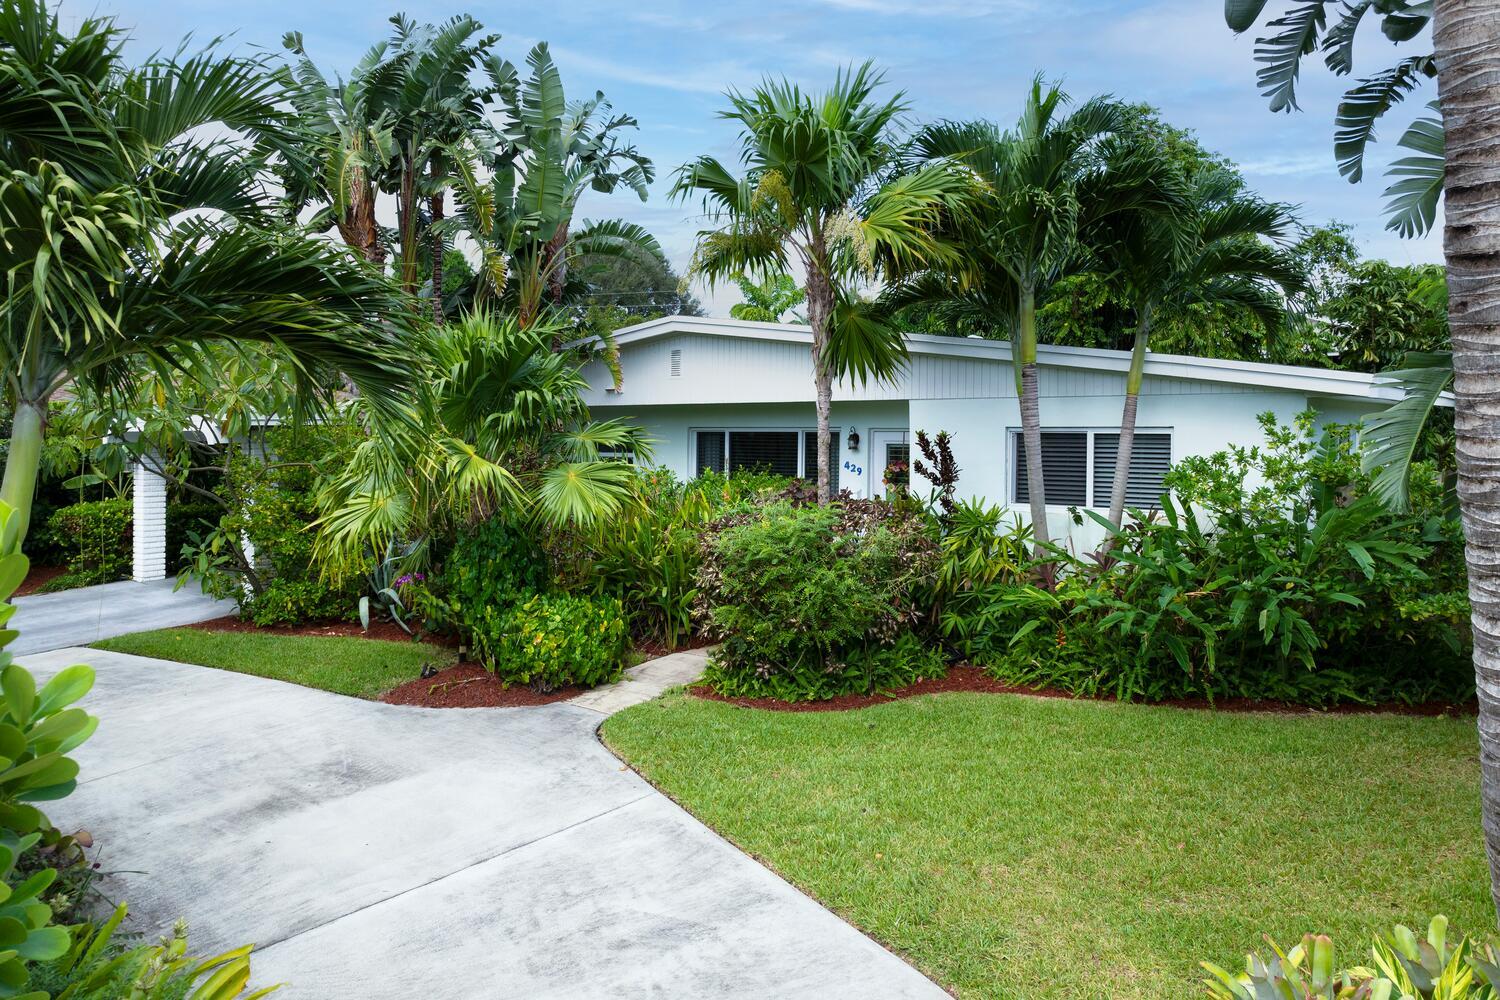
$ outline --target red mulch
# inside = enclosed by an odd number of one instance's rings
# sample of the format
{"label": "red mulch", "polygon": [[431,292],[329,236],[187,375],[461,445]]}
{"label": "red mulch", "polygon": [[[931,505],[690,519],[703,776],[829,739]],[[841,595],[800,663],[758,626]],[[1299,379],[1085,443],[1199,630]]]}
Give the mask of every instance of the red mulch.
{"label": "red mulch", "polygon": [[[996,680],[980,669],[969,665],[951,667],[944,678],[925,679],[903,688],[869,695],[845,695],[817,702],[787,702],[769,698],[731,698],[719,695],[703,683],[689,688],[692,694],[702,699],[726,702],[742,707],[794,712],[852,710],[920,695],[950,692],[968,692],[1024,695],[1075,700],[1115,700],[1111,698],[1085,699],[1057,689],[1024,687]],[[1210,701],[1203,698],[1184,698],[1154,703],[1162,706],[1194,710],[1214,710],[1232,712],[1265,712],[1283,714],[1355,714],[1388,713],[1422,716],[1468,716],[1477,712],[1476,702],[1460,705],[1439,702],[1414,705],[1396,703],[1377,705],[1342,704],[1328,709],[1315,709],[1285,702],[1239,698]]]}
{"label": "red mulch", "polygon": [[[373,621],[369,630],[364,630],[358,622],[338,621],[308,622],[291,625],[260,626],[234,615],[230,615],[197,623],[187,627],[219,632],[242,632],[292,636],[349,637],[408,642],[413,638],[392,621]],[[451,644],[442,636],[422,635],[422,641],[440,645]]]}
{"label": "red mulch", "polygon": [[24,580],[12,595],[16,597],[25,596],[38,592],[45,584],[67,572],[67,566],[44,566],[32,565]]}
{"label": "red mulch", "polygon": [[543,695],[523,686],[506,687],[484,668],[475,664],[460,664],[440,671],[432,678],[409,681],[383,694],[380,699],[386,703],[441,708],[466,708],[536,706],[567,699],[583,693],[583,689],[575,687],[561,688]]}

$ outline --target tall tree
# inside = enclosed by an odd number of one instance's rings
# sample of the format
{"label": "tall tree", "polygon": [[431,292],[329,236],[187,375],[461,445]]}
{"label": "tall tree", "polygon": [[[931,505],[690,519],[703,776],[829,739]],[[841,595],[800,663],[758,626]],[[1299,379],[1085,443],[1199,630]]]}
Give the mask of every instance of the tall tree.
{"label": "tall tree", "polygon": [[14,0],[0,13],[0,256],[9,287],[0,307],[0,368],[14,416],[0,497],[17,510],[24,538],[51,396],[69,380],[100,389],[129,382],[141,365],[213,376],[207,343],[265,343],[279,348],[306,394],[327,390],[341,371],[368,393],[372,405],[389,405],[405,383],[400,327],[379,319],[397,301],[381,276],[330,242],[285,227],[265,191],[260,166],[290,139],[281,110],[284,91],[263,61],[221,56],[210,50],[126,65],[121,53],[122,34],[110,20],[85,18],[70,33],[37,0]]}
{"label": "tall tree", "polygon": [[444,213],[444,191],[451,181],[449,150],[486,128],[488,105],[497,92],[497,85],[481,86],[473,82],[482,67],[500,62],[492,52],[500,36],[481,34],[483,25],[467,15],[458,15],[439,25],[419,25],[398,14],[391,18],[393,33],[387,65],[395,80],[389,114],[395,165],[389,174],[396,192],[400,259],[400,284],[409,296],[416,297],[421,287],[421,256],[429,258],[433,277],[433,315],[435,323],[442,324],[442,256],[446,246],[440,221]]}
{"label": "tall tree", "polygon": [[908,107],[901,93],[881,102],[872,96],[884,78],[868,64],[838,75],[832,88],[822,95],[808,94],[789,82],[767,81],[749,93],[729,92],[730,109],[720,115],[740,125],[740,177],[713,156],[702,156],[678,169],[672,193],[675,198],[701,197],[705,213],[717,228],[700,231],[692,271],[714,282],[797,269],[804,273],[815,391],[818,450],[817,492],[820,503],[830,501],[830,415],[833,379],[846,375],[860,380],[889,377],[905,361],[905,338],[856,295],[854,285],[881,275],[896,276],[953,254],[936,235],[941,217],[960,208],[971,181],[944,161],[899,175],[893,169],[899,156],[895,126]]}
{"label": "tall tree", "polygon": [[[1429,76],[1437,76],[1439,118],[1419,117],[1399,142],[1413,153],[1393,165],[1389,227],[1407,235],[1423,232],[1433,223],[1440,196],[1444,202],[1449,324],[1452,338],[1459,504],[1465,533],[1478,697],[1485,839],[1490,862],[1492,896],[1500,911],[1500,457],[1500,374],[1500,187],[1500,15],[1500,0],[1365,0],[1344,7],[1339,21],[1328,31],[1326,3],[1298,3],[1266,24],[1276,32],[1257,40],[1258,77],[1274,111],[1295,108],[1295,86],[1302,57],[1322,47],[1330,67],[1343,74],[1352,68],[1355,29],[1364,15],[1379,14],[1384,35],[1398,43],[1420,38],[1430,21],[1432,52],[1408,57],[1350,90],[1339,107],[1334,151],[1342,173],[1358,181],[1376,120]],[[1226,21],[1236,32],[1251,29],[1265,10],[1268,0],[1226,0]]]}
{"label": "tall tree", "polygon": [[645,201],[655,171],[651,161],[620,136],[638,123],[631,115],[615,114],[601,92],[584,101],[568,102],[560,75],[545,43],[539,43],[528,53],[529,76],[523,82],[511,64],[494,60],[488,66],[493,88],[508,110],[494,146],[467,140],[446,147],[458,179],[459,212],[453,223],[473,238],[481,249],[486,293],[509,298],[525,326],[537,321],[544,303],[561,304],[568,292],[570,267],[582,260],[627,259],[646,265],[662,256],[659,245],[642,227],[613,219],[573,227],[573,218],[584,191],[610,193],[623,184]]}
{"label": "tall tree", "polygon": [[1011,317],[1032,528],[1040,555],[1050,543],[1046,509],[1037,366],[1037,305],[1055,283],[1077,266],[1087,247],[1081,237],[1120,213],[1167,212],[1178,207],[1174,170],[1149,144],[1131,141],[1127,106],[1105,98],[1093,98],[1067,114],[1060,113],[1068,99],[1056,86],[1046,87],[1038,76],[1029,88],[1017,126],[1006,131],[989,122],[941,123],[924,128],[914,140],[914,151],[928,162],[958,160],[979,180],[971,205],[957,217],[963,251],[954,265],[932,273],[913,287],[918,296],[956,294],[958,298]]}
{"label": "tall tree", "polygon": [[334,227],[343,241],[371,263],[383,266],[389,252],[376,217],[377,197],[395,155],[391,113],[400,63],[406,56],[388,60],[385,42],[372,47],[354,68],[348,79],[329,81],[307,54],[301,33],[288,32],[282,44],[295,58],[287,69],[289,97],[302,139],[287,146],[287,157],[279,162],[279,177],[291,218],[311,203],[321,205],[308,226],[318,233]]}
{"label": "tall tree", "polygon": [[1270,333],[1285,323],[1289,297],[1304,290],[1303,274],[1275,244],[1287,238],[1294,223],[1287,208],[1242,193],[1238,177],[1218,170],[1202,171],[1186,184],[1187,199],[1181,211],[1169,213],[1122,213],[1111,216],[1094,237],[1102,242],[1101,261],[1119,295],[1135,313],[1134,338],[1126,385],[1108,519],[1116,526],[1122,525],[1145,361],[1154,320],[1198,306],[1227,306],[1254,315]]}

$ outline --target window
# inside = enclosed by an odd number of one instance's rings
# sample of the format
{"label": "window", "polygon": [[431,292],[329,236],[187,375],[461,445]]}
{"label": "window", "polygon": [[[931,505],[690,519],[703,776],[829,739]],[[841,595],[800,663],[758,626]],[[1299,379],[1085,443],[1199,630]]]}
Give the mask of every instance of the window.
{"label": "window", "polygon": [[[817,458],[818,452],[817,431],[803,431],[804,459],[804,471],[802,478],[815,482],[817,477]],[[830,495],[837,494],[840,488],[839,481],[840,466],[839,451],[840,434],[838,428],[830,428]]]}
{"label": "window", "polygon": [[[1109,506],[1120,435],[1102,431],[1068,430],[1064,431],[1044,431],[1042,435],[1042,458],[1047,504],[1055,506]],[[1136,433],[1126,497],[1127,506],[1156,507],[1171,461],[1171,432]],[[1025,447],[1021,432],[1013,431],[1013,503],[1029,503]]]}
{"label": "window", "polygon": [[[817,464],[817,439],[815,431],[750,429],[744,430],[699,430],[694,433],[694,466],[696,476],[708,471],[730,473],[743,469],[768,470],[778,475],[815,479]],[[830,428],[832,458],[830,472],[830,489],[835,492],[839,489],[838,447],[839,433],[838,428]]]}
{"label": "window", "polygon": [[635,454],[633,449],[629,448],[600,447],[598,454],[599,459],[603,461],[617,461],[632,465],[635,465]]}
{"label": "window", "polygon": [[[1158,508],[1172,457],[1171,435],[1166,433],[1136,433],[1132,447],[1129,480],[1126,486],[1125,502],[1127,507]],[[1110,504],[1119,445],[1119,434],[1095,433],[1094,438],[1094,476],[1093,493],[1095,506],[1106,507]]]}
{"label": "window", "polygon": [[730,431],[729,436],[729,471],[750,470],[766,470],[778,475],[795,477],[799,471],[798,436],[797,431]]}

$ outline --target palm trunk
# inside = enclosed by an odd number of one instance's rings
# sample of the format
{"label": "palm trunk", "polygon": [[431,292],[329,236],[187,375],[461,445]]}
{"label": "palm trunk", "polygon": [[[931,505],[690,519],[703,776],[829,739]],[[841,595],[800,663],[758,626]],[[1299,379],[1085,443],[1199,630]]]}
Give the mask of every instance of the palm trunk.
{"label": "palm trunk", "polygon": [[809,267],[807,286],[808,319],[812,330],[812,361],[814,374],[817,439],[817,497],[820,504],[829,504],[831,497],[831,444],[829,428],[830,419],[832,375],[828,365],[826,353],[834,301],[833,289],[826,276]]}
{"label": "palm trunk", "polygon": [[0,487],[0,499],[13,508],[16,531],[14,542],[15,550],[19,551],[27,535],[47,421],[47,403],[45,399],[38,401],[18,401],[13,417],[11,442]]}
{"label": "palm trunk", "polygon": [[[430,229],[432,286],[432,308],[434,325],[443,326],[445,319],[443,293],[443,259],[446,247],[438,225],[445,217],[445,202],[443,189],[438,185],[429,202],[431,221]],[[440,182],[441,173],[435,157],[430,166],[430,176],[435,185]]]}
{"label": "palm trunk", "polygon": [[1032,288],[1022,288],[1019,316],[1019,363],[1021,375],[1020,408],[1027,474],[1028,496],[1037,557],[1044,558],[1050,538],[1047,522],[1040,422],[1038,373],[1036,364],[1037,344],[1035,294]]}
{"label": "palm trunk", "polygon": [[348,194],[348,203],[341,218],[337,219],[337,227],[344,242],[372,264],[383,265],[387,252],[380,240],[379,226],[376,217],[376,191],[369,181],[363,168],[356,168],[351,171]]}
{"label": "palm trunk", "polygon": [[401,288],[410,297],[414,307],[419,289],[418,251],[418,212],[416,151],[414,141],[408,150],[401,174],[398,219],[401,236]]}
{"label": "palm trunk", "polygon": [[1435,7],[1434,36],[1441,105],[1445,128],[1445,251],[1453,354],[1458,492],[1466,545],[1477,692],[1484,831],[1490,867],[1492,898],[1500,914],[1500,154],[1500,29],[1500,0],[1439,0]]}
{"label": "palm trunk", "polygon": [[1118,528],[1122,526],[1126,495],[1133,454],[1133,444],[1137,420],[1138,401],[1143,378],[1143,369],[1151,322],[1151,308],[1149,304],[1142,308],[1136,332],[1127,379],[1108,520]]}

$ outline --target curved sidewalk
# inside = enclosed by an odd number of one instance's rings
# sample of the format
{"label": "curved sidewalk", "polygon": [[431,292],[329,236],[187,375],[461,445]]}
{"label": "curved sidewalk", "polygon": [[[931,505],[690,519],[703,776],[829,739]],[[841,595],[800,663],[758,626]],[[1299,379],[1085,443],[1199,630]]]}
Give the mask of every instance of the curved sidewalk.
{"label": "curved sidewalk", "polygon": [[[518,709],[431,710],[372,703],[230,672],[93,650],[66,649],[21,658],[40,674],[83,659],[98,668],[99,683],[83,704],[103,719],[98,733],[77,754],[84,772],[78,791],[50,811],[64,829],[84,825],[98,838],[105,870],[122,871],[108,891],[131,902],[135,930],[152,936],[185,915],[200,954],[254,941],[256,982],[287,981],[287,1000],[379,1000],[423,996],[447,998],[940,998],[948,995],[897,958],[711,832],[629,770],[597,741],[595,729],[621,695],[597,697],[593,708],[565,703]],[[619,687],[637,701],[666,681],[639,670]]]}

